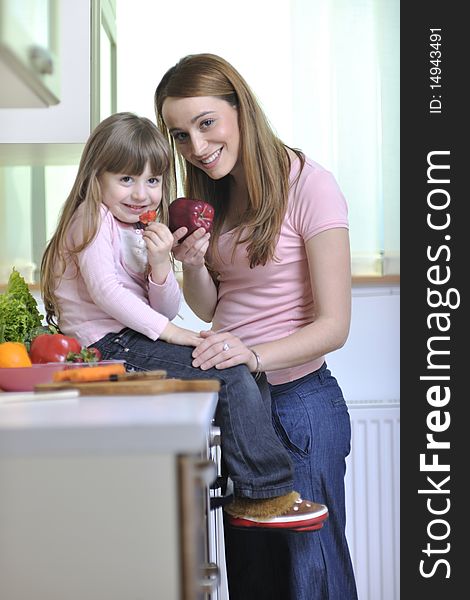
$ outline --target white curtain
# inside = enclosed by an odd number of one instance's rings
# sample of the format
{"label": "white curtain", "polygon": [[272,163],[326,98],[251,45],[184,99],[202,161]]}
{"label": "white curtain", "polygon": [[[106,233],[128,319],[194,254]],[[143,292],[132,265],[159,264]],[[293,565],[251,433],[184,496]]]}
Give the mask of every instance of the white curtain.
{"label": "white curtain", "polygon": [[[213,52],[227,58],[242,73],[256,94],[278,134],[288,144],[299,148],[333,172],[345,193],[349,206],[353,275],[383,275],[399,273],[399,0],[242,0],[238,0],[236,11],[232,2],[218,2],[217,11],[202,15],[198,4],[190,0],[180,0],[175,3],[156,3],[152,0],[117,0],[118,110],[133,110],[154,118],[152,98],[156,85],[166,70],[186,53]],[[139,15],[138,28],[128,26]]]}
{"label": "white curtain", "polygon": [[292,0],[293,96],[293,137],[296,144],[319,162],[334,172],[346,196],[349,206],[353,275],[383,275],[399,273],[399,0]]}

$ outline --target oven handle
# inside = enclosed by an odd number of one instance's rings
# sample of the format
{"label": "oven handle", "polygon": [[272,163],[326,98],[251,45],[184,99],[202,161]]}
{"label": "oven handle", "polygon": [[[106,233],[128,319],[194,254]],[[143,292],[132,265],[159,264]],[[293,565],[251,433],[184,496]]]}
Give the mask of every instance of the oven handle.
{"label": "oven handle", "polygon": [[201,577],[198,583],[201,591],[205,593],[211,593],[215,591],[220,582],[220,572],[219,568],[217,564],[211,562],[204,565],[201,570]]}
{"label": "oven handle", "polygon": [[221,431],[220,427],[216,426],[217,425],[212,424],[209,430],[209,431],[208,441],[209,447],[221,446]]}
{"label": "oven handle", "polygon": [[233,494],[228,494],[230,495],[222,496],[215,496],[210,498],[210,510],[214,510],[224,506],[231,503],[233,500]]}

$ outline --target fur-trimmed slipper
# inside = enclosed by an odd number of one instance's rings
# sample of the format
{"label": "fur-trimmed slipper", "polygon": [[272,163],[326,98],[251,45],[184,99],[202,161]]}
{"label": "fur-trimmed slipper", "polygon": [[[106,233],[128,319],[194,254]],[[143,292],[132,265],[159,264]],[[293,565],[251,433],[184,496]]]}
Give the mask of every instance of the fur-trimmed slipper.
{"label": "fur-trimmed slipper", "polygon": [[236,498],[233,503],[226,506],[225,510],[229,515],[228,520],[231,525],[238,528],[251,528],[278,529],[298,531],[314,531],[320,529],[328,516],[328,510],[325,505],[302,499],[296,491],[289,494],[271,499],[256,500],[243,498]]}

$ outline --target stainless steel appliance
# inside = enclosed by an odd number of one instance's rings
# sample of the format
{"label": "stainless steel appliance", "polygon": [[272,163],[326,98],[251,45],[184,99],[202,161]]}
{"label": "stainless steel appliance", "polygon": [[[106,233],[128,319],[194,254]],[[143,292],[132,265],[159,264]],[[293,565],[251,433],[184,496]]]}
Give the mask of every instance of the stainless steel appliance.
{"label": "stainless steel appliance", "polygon": [[206,451],[200,456],[179,456],[180,513],[181,517],[181,560],[183,576],[182,600],[228,600],[228,595],[225,560],[222,507],[223,503],[222,492],[219,482],[221,477],[221,462],[220,429],[213,425],[208,436]]}

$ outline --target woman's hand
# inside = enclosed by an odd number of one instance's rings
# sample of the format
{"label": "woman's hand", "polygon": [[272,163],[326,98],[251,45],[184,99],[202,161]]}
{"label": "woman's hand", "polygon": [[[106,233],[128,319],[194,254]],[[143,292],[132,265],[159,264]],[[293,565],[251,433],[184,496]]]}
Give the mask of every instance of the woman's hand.
{"label": "woman's hand", "polygon": [[213,331],[201,331],[200,334],[202,340],[198,345],[193,352],[193,366],[206,370],[212,367],[222,369],[241,364],[246,364],[251,372],[255,371],[257,364],[256,358],[252,351],[237,337],[227,332],[223,333],[217,333]]}
{"label": "woman's hand", "polygon": [[195,231],[182,242],[178,243],[181,238],[187,233],[187,228],[183,227],[178,229],[173,233],[174,243],[172,250],[175,258],[182,263],[184,268],[200,268],[204,266],[204,258],[208,248],[209,244],[210,233],[206,233],[205,229],[201,227]]}

